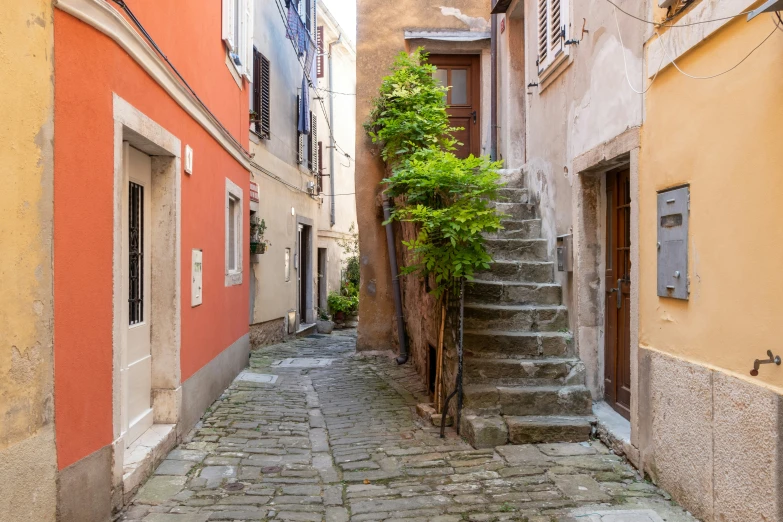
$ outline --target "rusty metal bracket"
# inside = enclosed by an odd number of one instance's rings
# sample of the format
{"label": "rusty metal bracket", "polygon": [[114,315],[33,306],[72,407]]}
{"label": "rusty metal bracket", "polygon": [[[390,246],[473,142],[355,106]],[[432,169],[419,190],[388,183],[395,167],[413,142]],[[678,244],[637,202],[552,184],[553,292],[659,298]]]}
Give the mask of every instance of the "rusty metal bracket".
{"label": "rusty metal bracket", "polygon": [[754,368],[750,371],[750,375],[756,377],[759,373],[759,368],[761,364],[769,364],[773,363],[779,366],[781,365],[781,357],[773,355],[772,351],[768,349],[767,354],[769,358],[766,360],[762,360],[756,359],[754,362]]}

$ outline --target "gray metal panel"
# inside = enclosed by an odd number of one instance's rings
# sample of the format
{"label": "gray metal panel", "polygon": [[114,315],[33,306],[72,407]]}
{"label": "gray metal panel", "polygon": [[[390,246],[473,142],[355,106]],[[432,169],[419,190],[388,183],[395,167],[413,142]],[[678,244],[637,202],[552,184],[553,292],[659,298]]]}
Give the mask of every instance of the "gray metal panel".
{"label": "gray metal panel", "polygon": [[688,241],[689,209],[690,199],[689,186],[686,186],[658,193],[657,208],[658,243],[657,292],[659,296],[687,300],[689,296],[688,271]]}

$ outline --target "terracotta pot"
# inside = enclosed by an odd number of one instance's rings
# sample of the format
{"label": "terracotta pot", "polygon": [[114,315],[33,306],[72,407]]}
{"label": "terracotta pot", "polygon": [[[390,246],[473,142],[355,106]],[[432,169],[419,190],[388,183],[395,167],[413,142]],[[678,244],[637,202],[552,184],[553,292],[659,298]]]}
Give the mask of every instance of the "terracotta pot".
{"label": "terracotta pot", "polygon": [[334,314],[334,318],[337,320],[341,321],[345,319],[345,313],[343,312],[337,312]]}

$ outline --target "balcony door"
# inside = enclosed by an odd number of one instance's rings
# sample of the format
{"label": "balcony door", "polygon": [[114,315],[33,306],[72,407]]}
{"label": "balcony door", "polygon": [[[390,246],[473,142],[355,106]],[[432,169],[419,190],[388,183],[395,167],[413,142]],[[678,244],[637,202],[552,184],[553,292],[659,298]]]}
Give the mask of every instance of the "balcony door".
{"label": "balcony door", "polygon": [[476,156],[481,155],[481,140],[480,131],[481,115],[480,106],[481,102],[480,81],[480,55],[430,55],[429,62],[437,67],[434,76],[441,84],[450,87],[446,97],[446,103],[451,125],[462,129],[454,133],[455,138],[461,143],[454,152],[459,158],[465,158],[472,154]]}

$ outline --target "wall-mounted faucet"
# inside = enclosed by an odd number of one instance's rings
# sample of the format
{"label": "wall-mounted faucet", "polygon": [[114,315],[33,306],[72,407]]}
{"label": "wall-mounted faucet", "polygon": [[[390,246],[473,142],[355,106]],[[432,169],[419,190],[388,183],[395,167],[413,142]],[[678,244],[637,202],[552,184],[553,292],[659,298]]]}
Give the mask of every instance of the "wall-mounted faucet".
{"label": "wall-mounted faucet", "polygon": [[774,356],[771,350],[767,350],[767,354],[770,359],[764,360],[755,359],[754,364],[754,368],[750,371],[750,375],[756,377],[759,373],[759,366],[762,364],[768,364],[773,363],[777,365],[781,365],[781,356]]}

